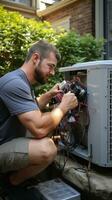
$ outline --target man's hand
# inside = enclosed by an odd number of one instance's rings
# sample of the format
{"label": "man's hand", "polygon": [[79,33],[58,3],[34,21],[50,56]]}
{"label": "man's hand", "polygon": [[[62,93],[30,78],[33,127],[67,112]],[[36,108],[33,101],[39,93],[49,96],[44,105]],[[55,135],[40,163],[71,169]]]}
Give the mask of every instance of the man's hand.
{"label": "man's hand", "polygon": [[63,92],[59,87],[60,84],[58,83],[54,85],[49,91],[49,92],[51,95],[51,97],[53,97],[59,93],[61,92],[62,93]]}
{"label": "man's hand", "polygon": [[55,84],[49,91],[44,94],[43,94],[38,98],[37,98],[40,109],[43,110],[52,98],[57,94],[61,92],[62,94],[62,90],[59,89],[59,84]]}
{"label": "man's hand", "polygon": [[76,108],[78,106],[78,102],[77,98],[74,93],[69,92],[65,94],[64,94],[61,102],[59,106],[61,107],[64,113],[65,113],[70,110]]}

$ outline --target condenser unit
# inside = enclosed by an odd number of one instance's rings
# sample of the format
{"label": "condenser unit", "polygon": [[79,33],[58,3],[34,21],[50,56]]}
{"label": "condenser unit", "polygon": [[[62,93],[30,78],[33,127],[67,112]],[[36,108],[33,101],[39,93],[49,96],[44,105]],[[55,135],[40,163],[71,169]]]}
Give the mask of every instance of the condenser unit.
{"label": "condenser unit", "polygon": [[[83,138],[82,136],[82,141],[77,145],[72,146],[72,148],[71,153],[75,155],[84,159],[91,160],[91,162],[97,165],[104,167],[112,167],[112,60],[106,60],[104,61],[97,61],[81,63],[72,65],[72,66],[60,68],[60,72],[64,72],[64,79],[68,81],[72,80],[75,76],[76,77],[80,78],[81,83],[87,88],[87,97],[86,106],[87,108],[86,113],[81,113],[81,117],[82,118],[78,119],[83,121],[86,119],[81,119],[87,117],[86,121],[88,121],[88,127],[84,133]],[[79,133],[73,129],[72,133],[74,137],[78,138]],[[87,114],[87,109],[88,111],[88,117],[86,116]],[[83,133],[83,129],[82,127],[82,131]]]}

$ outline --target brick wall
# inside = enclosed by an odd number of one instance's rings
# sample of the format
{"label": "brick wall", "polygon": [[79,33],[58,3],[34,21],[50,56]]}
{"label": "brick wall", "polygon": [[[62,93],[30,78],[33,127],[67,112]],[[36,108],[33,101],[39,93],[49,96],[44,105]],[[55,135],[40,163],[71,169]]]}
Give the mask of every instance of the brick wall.
{"label": "brick wall", "polygon": [[43,19],[48,21],[52,23],[65,17],[70,16],[70,29],[75,30],[77,30],[80,34],[87,33],[92,33],[94,35],[94,2],[93,0],[79,0],[71,4],[66,7],[64,7],[57,11],[55,11],[49,14],[44,16]]}

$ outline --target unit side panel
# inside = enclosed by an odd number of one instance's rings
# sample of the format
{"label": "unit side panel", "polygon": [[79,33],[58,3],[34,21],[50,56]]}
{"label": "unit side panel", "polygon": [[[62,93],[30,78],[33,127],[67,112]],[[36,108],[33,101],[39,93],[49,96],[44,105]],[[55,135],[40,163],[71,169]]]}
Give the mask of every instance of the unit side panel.
{"label": "unit side panel", "polygon": [[102,166],[106,166],[107,164],[107,69],[103,68],[105,69],[96,69],[88,70],[87,80],[88,96],[88,103],[90,118],[90,124],[88,134],[88,151],[91,152],[92,150],[92,162]]}

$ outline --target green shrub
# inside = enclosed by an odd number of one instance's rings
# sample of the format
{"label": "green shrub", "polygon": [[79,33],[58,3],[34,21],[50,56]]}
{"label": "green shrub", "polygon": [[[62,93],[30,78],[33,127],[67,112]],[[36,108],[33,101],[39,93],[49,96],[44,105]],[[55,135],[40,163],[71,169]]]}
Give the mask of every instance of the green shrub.
{"label": "green shrub", "polygon": [[1,7],[0,8],[0,57],[0,74],[1,76],[7,72],[17,68],[21,66],[26,56],[26,53],[30,45],[31,44],[36,41],[41,39],[45,39],[51,42],[55,43],[57,37],[56,33],[48,22],[39,22],[34,19],[27,19],[25,18],[20,14],[16,12],[11,12],[7,11]]}
{"label": "green shrub", "polygon": [[90,61],[101,59],[102,55],[104,41],[103,39],[97,40],[90,34],[86,34],[82,36],[75,32],[67,32],[60,37],[57,42],[57,47],[59,50],[61,54],[62,58],[58,66],[61,67],[65,67],[76,63]]}

